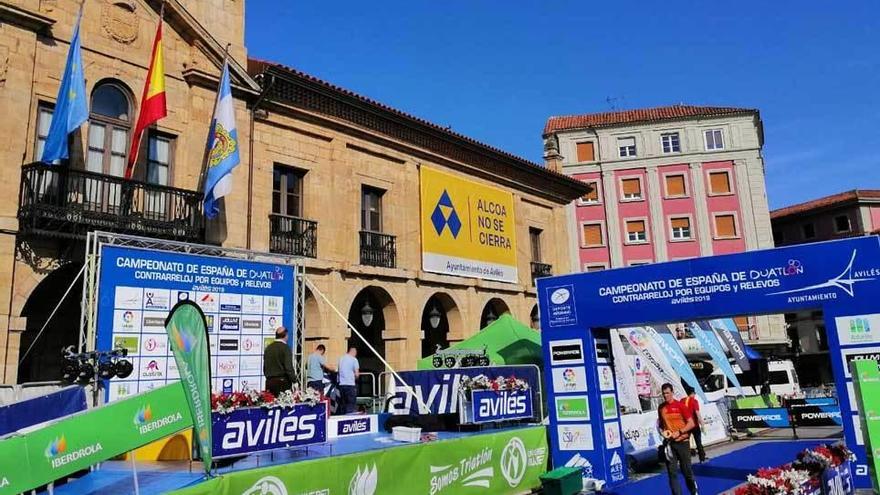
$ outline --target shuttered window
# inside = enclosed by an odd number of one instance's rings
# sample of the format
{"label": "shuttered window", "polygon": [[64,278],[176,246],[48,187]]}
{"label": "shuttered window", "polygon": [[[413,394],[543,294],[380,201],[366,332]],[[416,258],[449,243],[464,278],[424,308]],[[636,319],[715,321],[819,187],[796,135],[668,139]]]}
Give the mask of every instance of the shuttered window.
{"label": "shuttered window", "polygon": [[642,199],[641,183],[639,178],[635,178],[622,179],[622,190],[624,199]]}
{"label": "shuttered window", "polygon": [[715,215],[716,237],[723,238],[730,238],[737,237],[736,224],[734,215]]}
{"label": "shuttered window", "polygon": [[600,224],[587,224],[583,226],[583,230],[584,246],[600,246],[604,244],[603,241],[602,229]]}
{"label": "shuttered window", "polygon": [[584,162],[588,162],[595,161],[594,143],[590,142],[580,142],[576,144],[576,148],[577,160],[579,163]]}
{"label": "shuttered window", "polygon": [[585,183],[590,187],[590,191],[581,197],[581,202],[591,204],[599,203],[598,184],[597,180]]}
{"label": "shuttered window", "polygon": [[646,236],[645,221],[641,220],[632,220],[626,222],[627,238],[629,242],[644,242],[647,240]]}
{"label": "shuttered window", "polygon": [[668,175],[665,177],[666,187],[666,192],[668,197],[675,197],[686,196],[686,188],[684,175]]}
{"label": "shuttered window", "polygon": [[712,194],[727,194],[731,193],[730,175],[727,171],[709,172],[710,192]]}
{"label": "shuttered window", "polygon": [[626,137],[624,138],[618,138],[618,142],[619,154],[620,157],[632,157],[636,156],[636,142],[634,137]]}
{"label": "shuttered window", "polygon": [[690,219],[686,217],[681,218],[671,218],[671,225],[672,239],[677,240],[691,239]]}

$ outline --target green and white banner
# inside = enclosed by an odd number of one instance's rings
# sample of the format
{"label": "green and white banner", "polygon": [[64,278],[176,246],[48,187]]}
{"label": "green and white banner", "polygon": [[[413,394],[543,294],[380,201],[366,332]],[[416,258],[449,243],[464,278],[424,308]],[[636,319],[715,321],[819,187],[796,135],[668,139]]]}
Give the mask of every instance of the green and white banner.
{"label": "green and white banner", "polygon": [[461,438],[325,458],[225,474],[195,486],[174,492],[178,495],[233,495],[248,494],[299,495],[303,494],[396,495],[424,494],[429,495],[501,495],[527,493],[540,485],[539,475],[547,471],[547,447],[545,427],[537,426]]}
{"label": "green and white banner", "polygon": [[878,369],[878,362],[872,359],[853,360],[850,364],[856,395],[856,399],[859,403],[860,419],[867,457],[871,480],[875,493],[880,492],[880,475],[877,464],[880,459],[880,369]]}
{"label": "green and white banner", "polygon": [[191,427],[192,423],[190,413],[183,405],[183,390],[178,382],[145,393],[73,415],[24,434],[0,440],[0,495],[13,494],[39,487],[78,471]]}
{"label": "green and white banner", "polygon": [[209,474],[212,463],[212,449],[211,392],[210,362],[206,320],[203,312],[196,304],[188,300],[184,300],[177,303],[171,311],[165,323],[172,351],[179,370],[180,377],[190,409],[200,454],[205,469]]}

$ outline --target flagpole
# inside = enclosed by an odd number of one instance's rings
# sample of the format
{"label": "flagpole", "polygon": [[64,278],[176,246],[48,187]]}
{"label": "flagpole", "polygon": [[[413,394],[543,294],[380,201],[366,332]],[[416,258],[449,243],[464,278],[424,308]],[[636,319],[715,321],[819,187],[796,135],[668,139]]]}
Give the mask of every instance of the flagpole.
{"label": "flagpole", "polygon": [[254,167],[254,140],[256,112],[271,88],[274,84],[274,78],[265,86],[261,85],[261,91],[258,98],[251,108],[250,112],[249,135],[249,147],[248,180],[247,203],[246,245],[247,250],[251,248],[252,226],[253,179]]}

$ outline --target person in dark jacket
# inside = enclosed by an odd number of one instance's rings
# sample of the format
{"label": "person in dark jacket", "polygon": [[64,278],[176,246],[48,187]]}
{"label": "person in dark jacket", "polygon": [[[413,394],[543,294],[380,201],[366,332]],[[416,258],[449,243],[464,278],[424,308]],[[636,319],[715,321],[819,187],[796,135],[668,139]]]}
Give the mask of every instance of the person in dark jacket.
{"label": "person in dark jacket", "polygon": [[269,344],[264,351],[263,369],[266,380],[266,389],[272,393],[276,397],[286,390],[290,390],[295,380],[295,375],[293,367],[292,352],[287,342],[287,329],[283,327],[278,327],[275,333],[275,341]]}

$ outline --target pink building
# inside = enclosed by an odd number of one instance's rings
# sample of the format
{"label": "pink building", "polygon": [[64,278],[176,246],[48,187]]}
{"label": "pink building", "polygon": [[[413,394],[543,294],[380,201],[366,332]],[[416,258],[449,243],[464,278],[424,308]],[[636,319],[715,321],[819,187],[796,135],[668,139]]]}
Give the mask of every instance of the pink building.
{"label": "pink building", "polygon": [[[753,109],[675,105],[673,106],[549,118],[544,129],[545,160],[548,167],[593,185],[591,192],[575,202],[571,210],[576,258],[572,261],[582,272],[773,247],[765,185],[764,164],[762,156],[763,130],[759,112]],[[738,318],[743,334],[756,344],[770,346],[784,345],[786,338],[781,317]]]}

